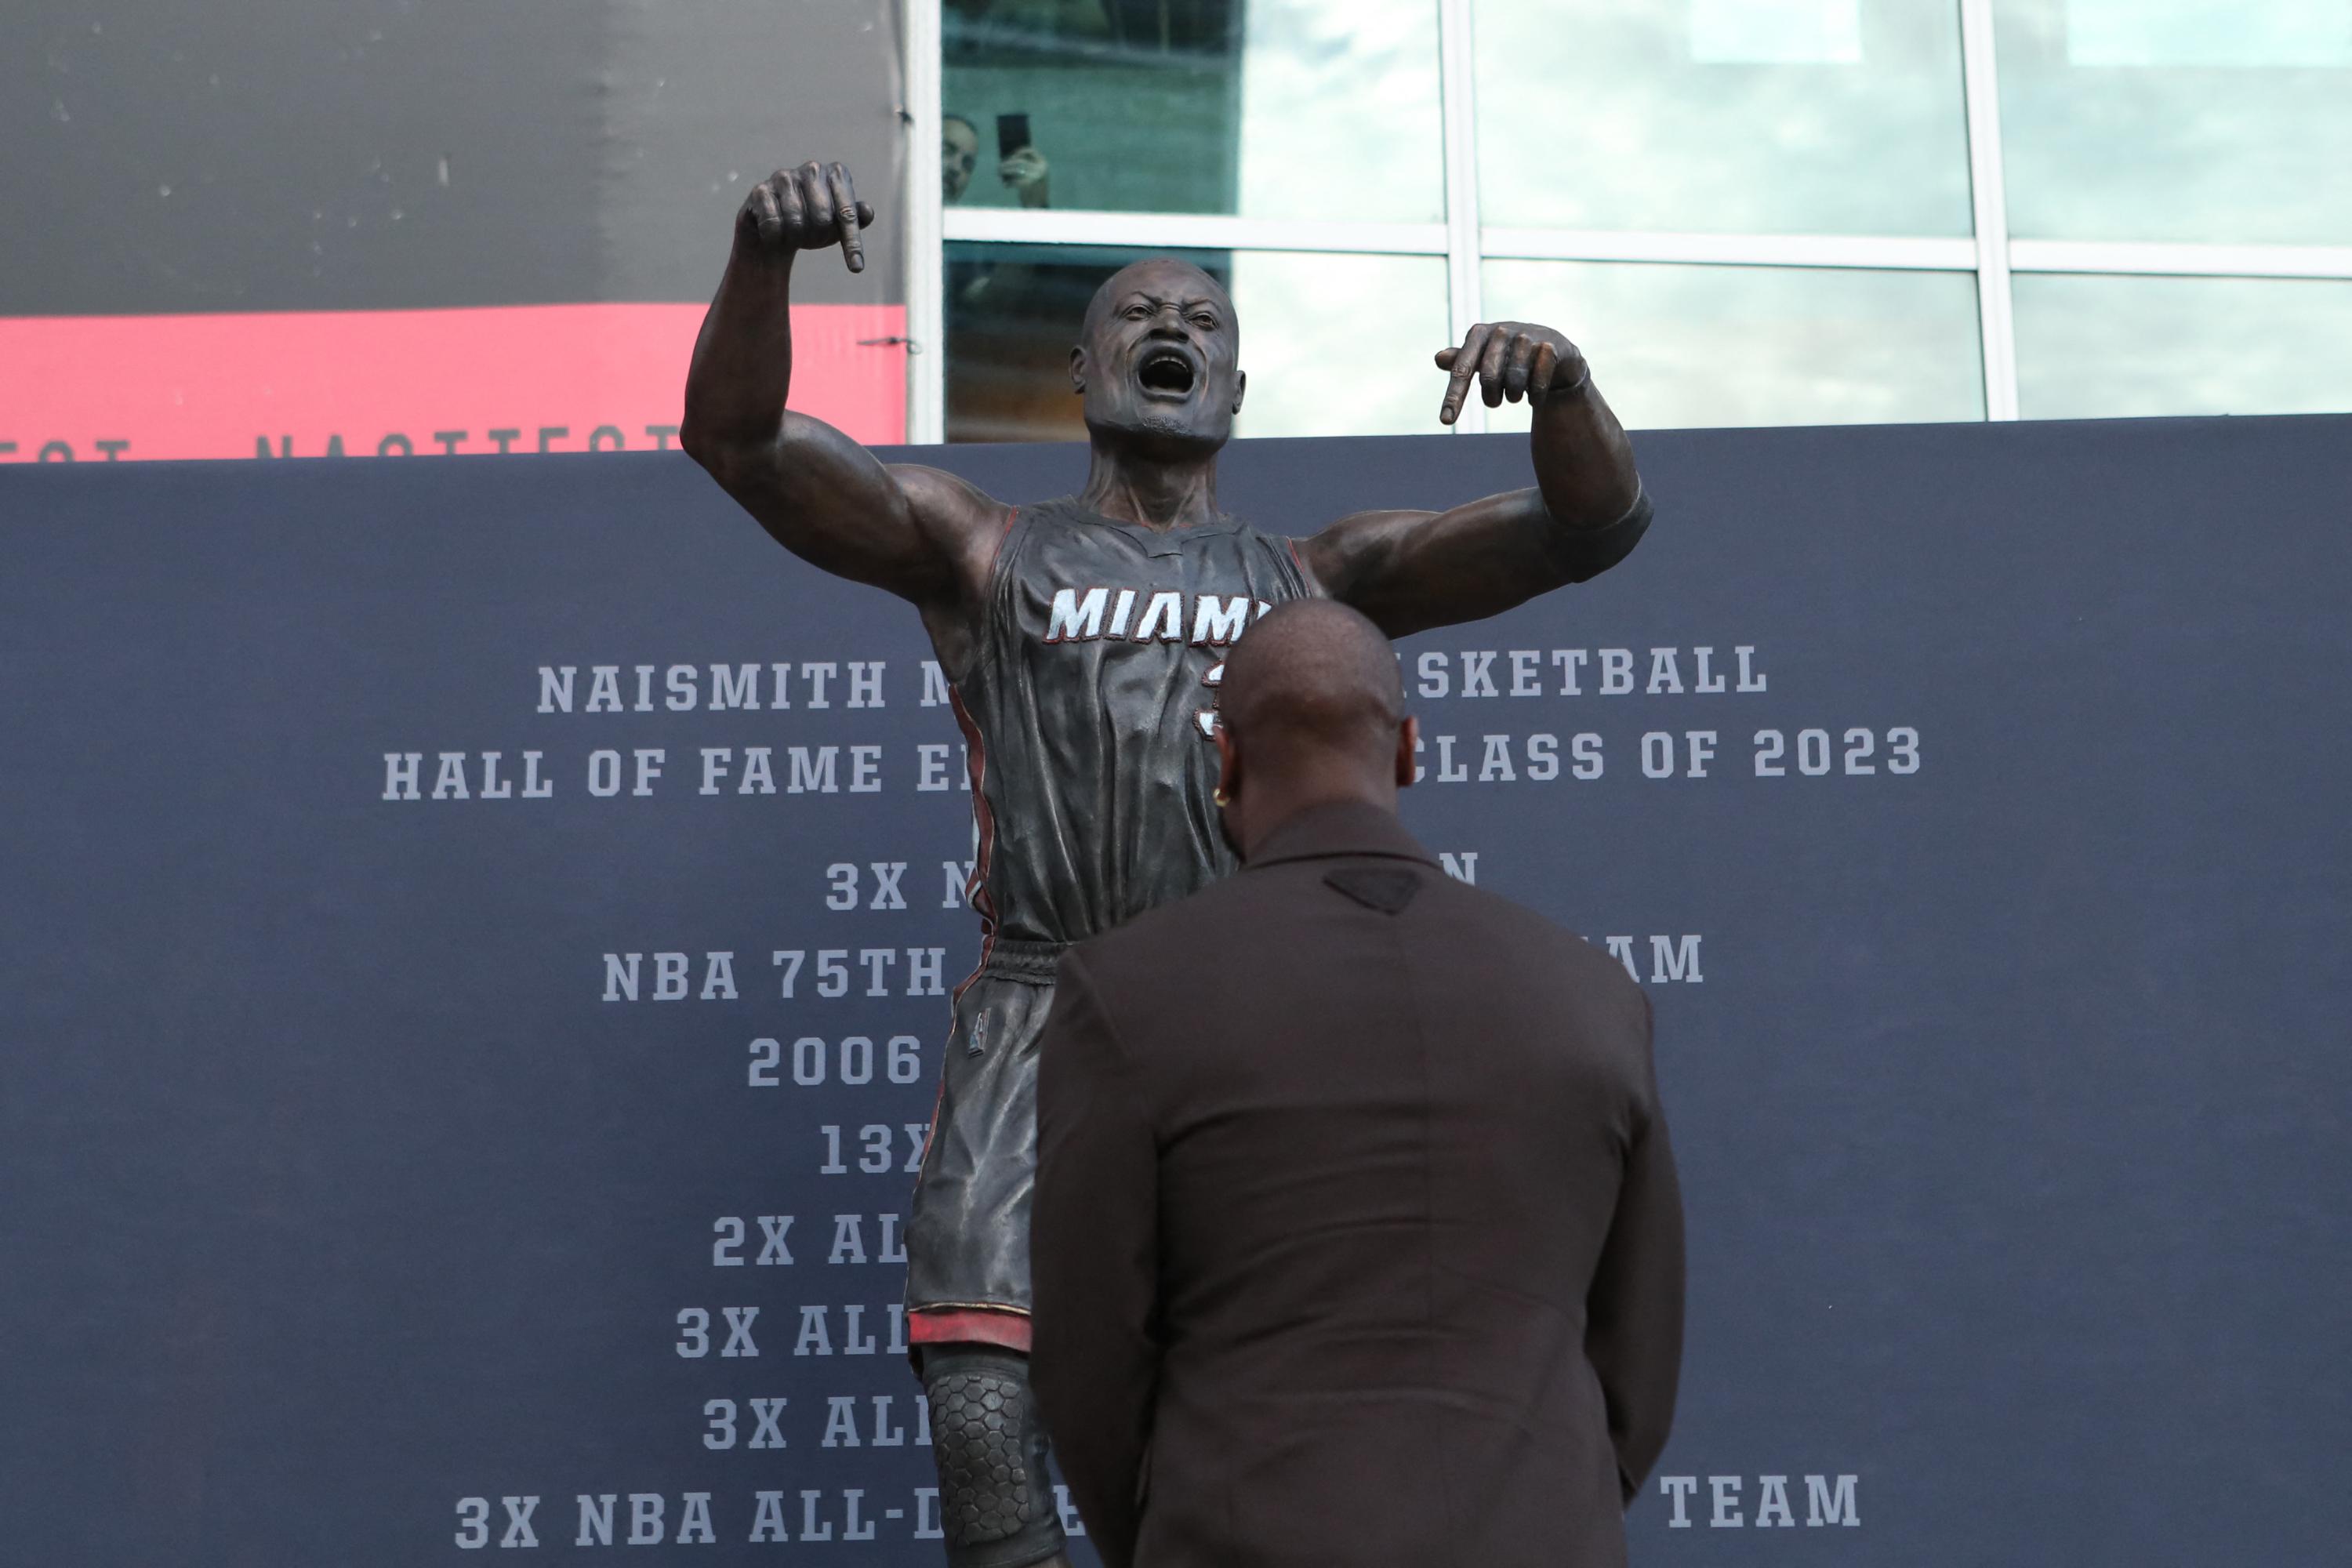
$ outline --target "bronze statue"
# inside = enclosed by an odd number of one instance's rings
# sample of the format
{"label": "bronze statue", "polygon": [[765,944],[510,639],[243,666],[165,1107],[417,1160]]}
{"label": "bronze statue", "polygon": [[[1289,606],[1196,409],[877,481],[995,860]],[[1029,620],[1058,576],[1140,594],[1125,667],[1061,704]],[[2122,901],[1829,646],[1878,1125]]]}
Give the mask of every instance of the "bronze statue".
{"label": "bronze statue", "polygon": [[1225,648],[1276,601],[1318,594],[1355,605],[1391,637],[1492,615],[1612,566],[1637,543],[1651,517],[1629,443],[1573,342],[1549,327],[1481,323],[1435,359],[1450,376],[1438,417],[1452,424],[1475,380],[1486,403],[1532,402],[1534,485],[1447,510],[1360,511],[1297,541],[1263,533],[1218,509],[1215,464],[1245,395],[1233,305],[1213,279],[1179,260],[1139,260],[1106,281],[1089,307],[1069,364],[1093,449],[1087,486],[1076,496],[1014,508],[935,468],[883,464],[836,429],[786,408],[792,347],[787,305],[795,254],[839,244],[852,270],[863,269],[860,230],[873,220],[843,165],[810,163],[762,181],[738,212],[731,257],[695,350],[680,443],[779,542],[817,566],[912,601],[948,678],[968,742],[980,844],[970,892],[984,931],[981,967],[957,990],[940,1095],[908,1225],[909,1336],[929,1398],[949,1558],[955,1568],[1005,1568],[1061,1558],[1063,1542],[1028,1388],[1028,1202],[1034,1159],[1034,1053],[1062,949],[1157,903],[1194,891],[1235,864],[1220,833],[1213,701]]}

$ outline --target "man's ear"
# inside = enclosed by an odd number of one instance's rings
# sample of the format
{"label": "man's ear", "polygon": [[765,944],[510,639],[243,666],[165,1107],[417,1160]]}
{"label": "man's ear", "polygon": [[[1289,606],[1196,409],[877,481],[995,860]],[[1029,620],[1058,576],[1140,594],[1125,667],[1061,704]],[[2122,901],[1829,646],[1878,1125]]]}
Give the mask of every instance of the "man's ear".
{"label": "man's ear", "polygon": [[1242,783],[1242,765],[1240,753],[1228,728],[1220,719],[1213,731],[1213,737],[1220,754],[1220,771],[1217,790],[1230,802],[1238,798]]}
{"label": "man's ear", "polygon": [[1417,718],[1408,715],[1400,726],[1398,745],[1395,759],[1395,782],[1400,788],[1410,787],[1414,782],[1418,772],[1417,751],[1419,741]]}
{"label": "man's ear", "polygon": [[1237,372],[1234,396],[1232,407],[1233,414],[1238,415],[1243,405],[1246,385],[1246,373]]}
{"label": "man's ear", "polygon": [[1082,396],[1086,389],[1086,363],[1085,350],[1082,345],[1072,347],[1070,358],[1070,375],[1073,392]]}

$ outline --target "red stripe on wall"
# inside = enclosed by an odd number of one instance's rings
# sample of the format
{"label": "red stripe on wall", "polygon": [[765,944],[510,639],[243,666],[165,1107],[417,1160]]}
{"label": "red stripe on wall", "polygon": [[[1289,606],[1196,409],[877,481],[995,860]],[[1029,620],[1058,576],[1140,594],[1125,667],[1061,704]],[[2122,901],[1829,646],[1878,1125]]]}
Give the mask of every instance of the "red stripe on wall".
{"label": "red stripe on wall", "polygon": [[[131,317],[0,319],[0,461],[223,458],[280,456],[473,453],[645,449],[674,445],[688,365],[705,306],[604,303],[415,310]],[[795,306],[793,405],[870,445],[905,439],[905,353],[903,338],[903,305]]]}

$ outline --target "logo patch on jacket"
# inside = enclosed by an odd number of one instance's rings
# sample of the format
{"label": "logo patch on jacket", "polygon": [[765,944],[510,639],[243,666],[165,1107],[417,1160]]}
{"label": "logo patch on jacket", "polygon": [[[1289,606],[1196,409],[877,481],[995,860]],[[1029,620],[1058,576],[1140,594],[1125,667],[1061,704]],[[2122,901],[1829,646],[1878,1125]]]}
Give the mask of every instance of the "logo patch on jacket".
{"label": "logo patch on jacket", "polygon": [[1420,890],[1421,879],[1410,870],[1351,867],[1328,872],[1323,879],[1326,884],[1356,902],[1391,917],[1405,909]]}

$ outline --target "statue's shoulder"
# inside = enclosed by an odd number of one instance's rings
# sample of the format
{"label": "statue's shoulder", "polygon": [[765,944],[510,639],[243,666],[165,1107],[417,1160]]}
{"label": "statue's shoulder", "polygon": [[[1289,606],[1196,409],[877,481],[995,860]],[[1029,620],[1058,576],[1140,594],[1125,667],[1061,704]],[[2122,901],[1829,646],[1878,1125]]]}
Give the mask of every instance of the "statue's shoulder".
{"label": "statue's shoulder", "polygon": [[1108,521],[1084,504],[1076,495],[1066,495],[1022,503],[1014,509],[1017,516],[1048,523],[1067,526],[1082,526]]}
{"label": "statue's shoulder", "polygon": [[1225,520],[1236,537],[1249,544],[1286,559],[1295,559],[1295,548],[1301,541],[1289,533],[1276,531],[1261,527],[1245,519],[1229,514]]}
{"label": "statue's shoulder", "polygon": [[999,561],[1023,563],[1022,570],[1062,571],[1070,568],[1074,562],[1097,560],[1108,553],[1117,555],[1134,549],[1130,529],[1096,511],[1074,495],[1024,503],[1014,509]]}

